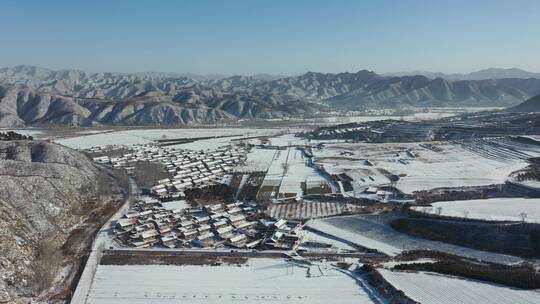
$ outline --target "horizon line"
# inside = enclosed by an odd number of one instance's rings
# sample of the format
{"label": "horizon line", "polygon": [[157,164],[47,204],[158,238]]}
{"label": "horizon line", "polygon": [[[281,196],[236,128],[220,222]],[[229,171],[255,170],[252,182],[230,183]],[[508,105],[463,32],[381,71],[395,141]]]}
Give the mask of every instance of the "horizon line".
{"label": "horizon line", "polygon": [[237,76],[241,76],[252,77],[256,76],[293,77],[303,75],[309,73],[334,74],[349,73],[357,73],[361,71],[368,71],[383,76],[390,74],[399,74],[410,73],[409,76],[422,75],[422,73],[427,73],[434,74],[439,73],[447,75],[466,75],[477,72],[486,71],[491,69],[510,70],[519,70],[530,73],[540,74],[540,71],[534,71],[514,66],[512,67],[493,67],[493,66],[467,72],[449,72],[426,70],[408,70],[385,72],[378,72],[374,70],[365,68],[354,71],[347,70],[338,72],[327,72],[308,70],[303,72],[288,74],[260,72],[256,73],[248,73],[244,74],[240,73],[233,73],[229,74],[223,73],[196,73],[187,71],[183,72],[161,71],[157,70],[137,71],[128,72],[124,71],[93,71],[77,68],[58,68],[46,67],[41,65],[25,64],[17,64],[15,65],[11,65],[1,66],[0,69],[10,69],[20,67],[25,67],[38,68],[57,72],[62,71],[77,71],[89,74],[109,73],[112,74],[141,74],[150,73],[173,74],[180,74],[204,77],[221,77],[225,78]]}

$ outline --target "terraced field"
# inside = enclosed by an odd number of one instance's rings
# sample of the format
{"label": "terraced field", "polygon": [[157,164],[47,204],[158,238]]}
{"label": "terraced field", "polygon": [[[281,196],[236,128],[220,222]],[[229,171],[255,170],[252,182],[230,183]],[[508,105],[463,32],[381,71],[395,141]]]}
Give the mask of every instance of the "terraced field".
{"label": "terraced field", "polygon": [[473,153],[485,158],[504,162],[508,162],[514,160],[525,160],[532,157],[540,156],[540,146],[526,144],[510,138],[505,138],[500,137],[496,138],[481,138],[470,140],[454,141],[465,149]]}
{"label": "terraced field", "polygon": [[269,207],[267,214],[272,217],[278,219],[284,218],[287,219],[303,219],[318,218],[339,215],[345,213],[356,213],[362,210],[361,206],[337,202],[305,202],[303,203],[292,203],[274,204]]}

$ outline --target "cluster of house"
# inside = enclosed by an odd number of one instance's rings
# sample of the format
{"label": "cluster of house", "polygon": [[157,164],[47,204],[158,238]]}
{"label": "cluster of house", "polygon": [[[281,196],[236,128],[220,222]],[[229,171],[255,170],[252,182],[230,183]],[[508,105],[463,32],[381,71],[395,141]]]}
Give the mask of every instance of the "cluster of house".
{"label": "cluster of house", "polygon": [[171,177],[157,181],[156,185],[150,189],[151,194],[160,198],[168,198],[172,197],[186,189],[192,188],[203,187],[221,182],[225,173],[230,172],[235,166],[244,162],[246,158],[246,150],[241,147],[231,146],[214,150],[198,151],[156,146],[157,145],[134,145],[132,148],[133,152],[125,154],[119,157],[111,157],[105,156],[94,158],[95,162],[111,164],[114,167],[122,167],[126,169],[128,173],[133,173],[135,169],[134,164],[139,161],[157,162],[163,164]]}
{"label": "cluster of house", "polygon": [[303,233],[302,232],[302,228],[303,226],[301,221],[280,219],[276,221],[265,221],[266,225],[265,225],[268,229],[267,231],[261,247],[265,249],[282,250],[296,250],[302,242]]}
{"label": "cluster of house", "polygon": [[128,147],[120,145],[108,145],[104,147],[98,146],[85,149],[86,152],[93,154],[106,154],[98,157],[93,157],[94,162],[102,164],[111,165],[116,168],[119,167],[124,167],[129,173],[133,173],[135,168],[131,166],[127,166],[128,162],[124,161],[123,157],[112,157],[108,155],[113,154],[115,151],[130,150]]}
{"label": "cluster of house", "polygon": [[188,247],[217,248],[225,246],[237,248],[254,248],[261,242],[262,234],[256,217],[257,213],[253,206],[240,202],[236,202],[228,204],[219,204],[209,205],[200,208],[168,209],[158,200],[141,200],[134,204],[130,212],[116,222],[115,232],[119,239],[131,246],[140,248],[160,245],[171,248],[182,247]]}
{"label": "cluster of house", "polygon": [[167,209],[159,200],[138,200],[132,207],[128,213],[118,220],[115,226],[115,234],[120,241],[132,247],[143,248],[149,247],[188,248],[194,247],[203,248],[261,248],[281,250],[293,250],[301,243],[301,222],[296,221],[259,219],[260,213],[251,205],[240,202],[208,205],[200,208]]}

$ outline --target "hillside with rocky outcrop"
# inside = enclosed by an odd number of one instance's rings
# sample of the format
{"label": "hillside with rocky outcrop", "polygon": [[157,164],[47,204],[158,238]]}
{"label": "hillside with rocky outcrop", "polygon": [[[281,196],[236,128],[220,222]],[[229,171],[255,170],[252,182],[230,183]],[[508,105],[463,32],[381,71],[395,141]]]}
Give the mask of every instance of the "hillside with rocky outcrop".
{"label": "hillside with rocky outcrop", "polygon": [[33,301],[61,302],[78,270],[80,259],[85,253],[85,248],[91,241],[94,232],[101,226],[100,215],[113,211],[115,205],[110,205],[111,179],[86,156],[76,151],[52,143],[26,140],[0,141],[0,274],[0,297],[10,303],[26,303]]}
{"label": "hillside with rocky outcrop", "polygon": [[433,79],[423,76],[382,76],[370,71],[362,70],[355,73],[320,73],[310,72],[299,76],[276,78],[234,76],[222,78],[193,78],[167,73],[87,73],[75,70],[56,71],[28,66],[0,69],[0,127],[17,127],[55,124],[78,126],[113,125],[186,125],[231,122],[241,119],[265,119],[309,116],[333,110],[360,110],[370,108],[377,108],[495,106],[502,107],[512,106],[540,93],[540,79],[532,78],[527,79],[515,78],[453,81],[440,78]]}

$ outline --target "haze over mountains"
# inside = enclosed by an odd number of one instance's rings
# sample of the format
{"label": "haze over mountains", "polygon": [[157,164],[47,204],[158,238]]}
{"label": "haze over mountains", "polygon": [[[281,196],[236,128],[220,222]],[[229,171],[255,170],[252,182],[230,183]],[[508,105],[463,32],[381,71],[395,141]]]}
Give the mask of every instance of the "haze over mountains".
{"label": "haze over mountains", "polygon": [[[270,75],[221,77],[212,75],[205,77],[188,74],[164,73],[87,73],[75,70],[65,70],[57,71],[30,66],[18,66],[0,69],[0,127],[18,127],[31,125],[58,124],[83,126],[102,125],[171,125],[236,121],[241,118],[249,119],[258,118],[266,119],[316,114],[322,112],[337,110],[356,110],[370,108],[385,108],[462,106],[514,106],[531,97],[540,94],[540,78],[524,78],[508,72],[511,78],[473,80],[452,80],[415,75],[411,76],[382,76],[370,71],[362,70],[355,73],[321,73],[309,72],[299,76],[283,77]],[[495,78],[496,70],[482,73]]]}
{"label": "haze over mountains", "polygon": [[386,73],[382,75],[387,76],[399,76],[422,75],[432,79],[437,78],[441,78],[449,80],[477,80],[494,79],[517,78],[540,78],[540,73],[535,73],[516,68],[490,68],[482,70],[465,74],[461,73],[446,74],[440,72],[418,71],[403,72],[391,73]]}

